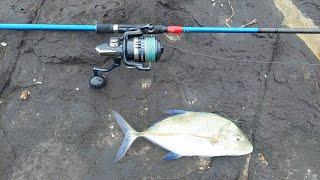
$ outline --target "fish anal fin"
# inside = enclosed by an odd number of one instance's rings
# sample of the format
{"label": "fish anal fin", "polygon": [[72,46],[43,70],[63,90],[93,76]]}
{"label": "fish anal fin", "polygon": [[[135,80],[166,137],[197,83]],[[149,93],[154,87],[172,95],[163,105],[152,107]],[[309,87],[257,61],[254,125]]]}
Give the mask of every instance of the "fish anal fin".
{"label": "fish anal fin", "polygon": [[164,113],[167,114],[173,115],[182,114],[186,113],[188,111],[177,109],[168,109],[170,110],[165,110]]}
{"label": "fish anal fin", "polygon": [[166,154],[163,158],[163,160],[174,160],[178,159],[182,157],[182,155],[179,155],[173,152],[170,152]]}

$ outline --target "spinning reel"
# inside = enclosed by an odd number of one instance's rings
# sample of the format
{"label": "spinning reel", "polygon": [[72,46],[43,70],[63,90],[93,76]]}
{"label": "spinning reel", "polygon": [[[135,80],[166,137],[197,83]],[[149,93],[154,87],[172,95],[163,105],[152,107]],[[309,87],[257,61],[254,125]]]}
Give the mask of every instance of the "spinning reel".
{"label": "spinning reel", "polygon": [[138,28],[127,28],[118,30],[125,31],[122,37],[114,37],[110,38],[109,43],[98,45],[96,49],[100,55],[103,55],[113,59],[113,64],[109,67],[105,68],[101,68],[93,67],[93,75],[90,80],[89,85],[94,89],[98,89],[103,88],[106,84],[106,77],[101,73],[109,72],[116,68],[120,66],[122,61],[128,68],[135,68],[139,70],[144,70],[146,71],[151,70],[151,63],[159,60],[164,50],[164,48],[160,41],[156,37],[150,36],[146,36],[143,34],[152,34],[154,29],[153,25],[148,25]]}

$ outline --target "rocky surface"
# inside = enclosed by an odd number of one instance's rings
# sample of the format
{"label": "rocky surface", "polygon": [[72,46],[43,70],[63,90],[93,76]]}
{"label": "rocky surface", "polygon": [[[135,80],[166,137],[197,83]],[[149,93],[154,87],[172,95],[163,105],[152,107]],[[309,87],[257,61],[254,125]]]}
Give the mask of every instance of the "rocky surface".
{"label": "rocky surface", "polygon": [[[154,65],[152,72],[143,72],[122,67],[108,74],[108,84],[106,88],[96,91],[89,88],[88,83],[93,65],[104,65],[104,59],[95,52],[94,47],[106,41],[112,35],[98,35],[91,33],[42,32],[0,32],[0,42],[6,42],[7,46],[0,46],[0,179],[235,179],[242,177],[244,165],[247,161],[247,157],[211,157],[210,169],[207,161],[194,157],[168,162],[161,159],[166,152],[160,148],[143,139],[136,141],[120,163],[112,162],[122,139],[123,134],[110,115],[111,110],[115,110],[124,116],[133,127],[142,130],[164,117],[162,110],[174,108],[213,112],[234,120],[250,138],[254,146],[249,165],[249,179],[301,179],[314,180],[319,179],[320,145],[320,66],[302,65],[298,63],[320,63],[297,36],[293,35],[204,34],[184,35],[177,41],[171,41],[163,35],[157,36],[167,45],[161,61]],[[227,1],[217,1],[214,6],[211,0],[188,0],[184,1],[172,0],[94,0],[90,1],[62,0],[28,0],[24,1],[12,0],[1,0],[0,5],[0,21],[14,23],[83,23],[87,24],[104,23],[141,23],[178,24],[198,26],[207,25],[215,25],[224,26],[225,19],[232,15]],[[281,27],[282,17],[271,0],[263,1],[232,1],[235,14],[232,25],[237,26],[244,24],[256,18],[260,27]],[[316,1],[294,1],[303,12],[315,20],[316,24],[320,26],[318,17],[320,4]],[[214,59],[178,50],[183,49],[219,57]],[[27,90],[31,92],[26,100],[19,99],[21,92]],[[254,63],[234,61],[235,60],[263,61],[267,63]],[[270,65],[270,61],[279,63]]]}

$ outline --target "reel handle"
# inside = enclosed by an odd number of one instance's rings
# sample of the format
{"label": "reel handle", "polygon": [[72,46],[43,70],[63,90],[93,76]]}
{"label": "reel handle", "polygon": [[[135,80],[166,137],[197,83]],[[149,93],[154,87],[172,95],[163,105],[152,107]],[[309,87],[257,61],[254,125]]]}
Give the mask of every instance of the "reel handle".
{"label": "reel handle", "polygon": [[94,67],[93,70],[93,75],[90,79],[89,84],[92,89],[100,89],[106,86],[107,82],[106,77],[101,73],[99,72],[108,72],[120,66],[121,64],[121,60],[117,59],[114,59],[113,62],[112,66],[111,66],[107,68],[100,68]]}

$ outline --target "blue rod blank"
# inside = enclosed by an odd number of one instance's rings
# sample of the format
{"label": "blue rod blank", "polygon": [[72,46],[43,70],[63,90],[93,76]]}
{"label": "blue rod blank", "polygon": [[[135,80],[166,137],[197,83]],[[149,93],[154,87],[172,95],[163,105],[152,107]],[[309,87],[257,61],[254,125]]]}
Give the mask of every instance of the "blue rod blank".
{"label": "blue rod blank", "polygon": [[0,24],[0,30],[21,30],[25,31],[32,30],[51,31],[91,31],[96,32],[96,25],[73,25],[55,24]]}

